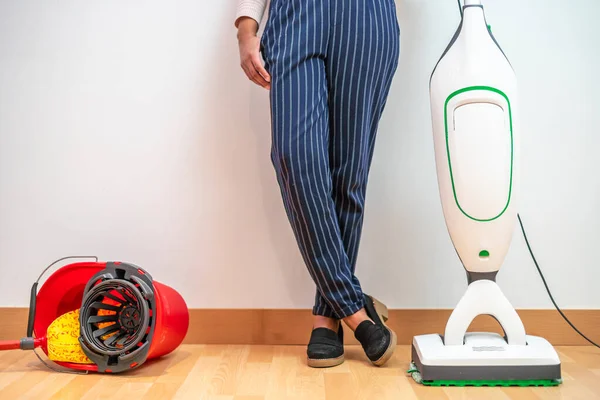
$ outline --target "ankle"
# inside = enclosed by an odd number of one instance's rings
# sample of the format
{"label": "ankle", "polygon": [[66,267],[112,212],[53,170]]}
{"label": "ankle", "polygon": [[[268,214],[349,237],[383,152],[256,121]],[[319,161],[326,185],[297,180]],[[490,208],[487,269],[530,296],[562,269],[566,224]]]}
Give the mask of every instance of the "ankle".
{"label": "ankle", "polygon": [[368,316],[364,308],[353,314],[351,315],[343,319],[343,320],[349,328],[353,331],[355,331],[358,326],[363,322],[366,321],[370,321],[372,322],[370,318]]}
{"label": "ankle", "polygon": [[313,329],[318,328],[326,328],[334,331],[337,332],[340,325],[340,321],[336,319],[317,315],[314,316],[313,325]]}

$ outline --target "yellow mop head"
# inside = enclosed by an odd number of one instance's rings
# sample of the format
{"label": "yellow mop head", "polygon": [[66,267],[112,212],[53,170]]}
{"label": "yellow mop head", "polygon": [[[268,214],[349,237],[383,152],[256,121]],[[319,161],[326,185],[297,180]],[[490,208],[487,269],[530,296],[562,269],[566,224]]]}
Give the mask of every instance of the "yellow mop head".
{"label": "yellow mop head", "polygon": [[79,343],[80,330],[79,315],[79,309],[67,313],[54,320],[47,330],[47,340],[48,356],[51,360],[59,362],[64,362],[82,364],[94,364],[85,354],[82,350]]}

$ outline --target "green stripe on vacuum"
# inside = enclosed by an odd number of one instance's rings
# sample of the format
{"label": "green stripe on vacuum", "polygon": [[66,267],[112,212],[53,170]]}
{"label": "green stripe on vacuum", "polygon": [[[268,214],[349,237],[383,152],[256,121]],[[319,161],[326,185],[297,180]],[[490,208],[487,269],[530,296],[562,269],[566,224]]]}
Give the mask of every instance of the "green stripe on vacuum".
{"label": "green stripe on vacuum", "polygon": [[[512,193],[513,181],[514,147],[512,112],[510,101],[507,95],[502,91],[496,88],[488,86],[479,86],[469,86],[455,91],[448,96],[445,102],[444,109],[444,119],[446,142],[446,147],[448,163],[454,198],[457,206],[464,215],[473,220],[479,222],[490,222],[499,218],[507,209],[510,203]],[[462,93],[478,90],[481,91],[487,91],[499,94],[506,100],[508,108],[510,133],[511,139],[511,154],[510,177],[510,181],[507,201],[504,207],[499,214],[491,218],[485,219],[476,218],[468,214],[461,206],[457,196],[452,167],[449,144],[448,121],[448,104],[452,98]]]}
{"label": "green stripe on vacuum", "polygon": [[426,386],[455,386],[462,387],[469,386],[482,387],[489,386],[493,387],[497,386],[504,387],[509,387],[513,386],[522,387],[548,387],[557,386],[562,382],[558,380],[508,380],[510,381],[496,380],[440,380],[436,381],[422,381],[422,384]]}

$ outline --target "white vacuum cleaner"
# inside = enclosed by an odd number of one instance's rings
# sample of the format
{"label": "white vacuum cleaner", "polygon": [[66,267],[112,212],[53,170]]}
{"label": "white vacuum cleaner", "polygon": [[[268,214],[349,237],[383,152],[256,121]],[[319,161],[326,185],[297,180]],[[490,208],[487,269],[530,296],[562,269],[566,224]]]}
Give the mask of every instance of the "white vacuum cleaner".
{"label": "white vacuum cleaner", "polygon": [[[416,381],[429,385],[558,385],[561,380],[560,359],[551,344],[543,338],[526,335],[522,321],[495,281],[511,242],[517,216],[517,201],[519,193],[519,109],[516,78],[512,67],[492,35],[480,0],[465,0],[459,28],[433,71],[430,82],[431,107],[438,183],[447,227],[457,253],[467,272],[468,288],[448,320],[444,335],[434,334],[417,336],[413,338],[411,371]],[[483,314],[492,315],[504,329],[504,336],[493,333],[467,333],[467,329],[475,317]]]}

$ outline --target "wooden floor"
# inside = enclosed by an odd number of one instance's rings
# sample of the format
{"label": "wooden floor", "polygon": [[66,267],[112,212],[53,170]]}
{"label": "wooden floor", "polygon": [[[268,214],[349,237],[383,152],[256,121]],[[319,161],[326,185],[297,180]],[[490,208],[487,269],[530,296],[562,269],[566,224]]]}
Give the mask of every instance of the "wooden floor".
{"label": "wooden floor", "polygon": [[304,360],[305,348],[301,346],[222,346],[184,345],[175,353],[161,360],[149,363],[127,375],[90,375],[82,376],[47,372],[31,352],[13,351],[0,353],[0,399],[112,399],[206,399],[233,400],[338,399],[342,400],[359,399],[393,400],[416,399],[600,399],[600,351],[592,347],[561,347],[557,348],[563,363],[563,384],[556,388],[431,388],[415,384],[406,374],[410,354],[408,346],[400,346],[387,367],[377,368],[368,364],[360,348],[354,346],[346,348],[346,363],[331,369],[312,369],[307,367]]}

